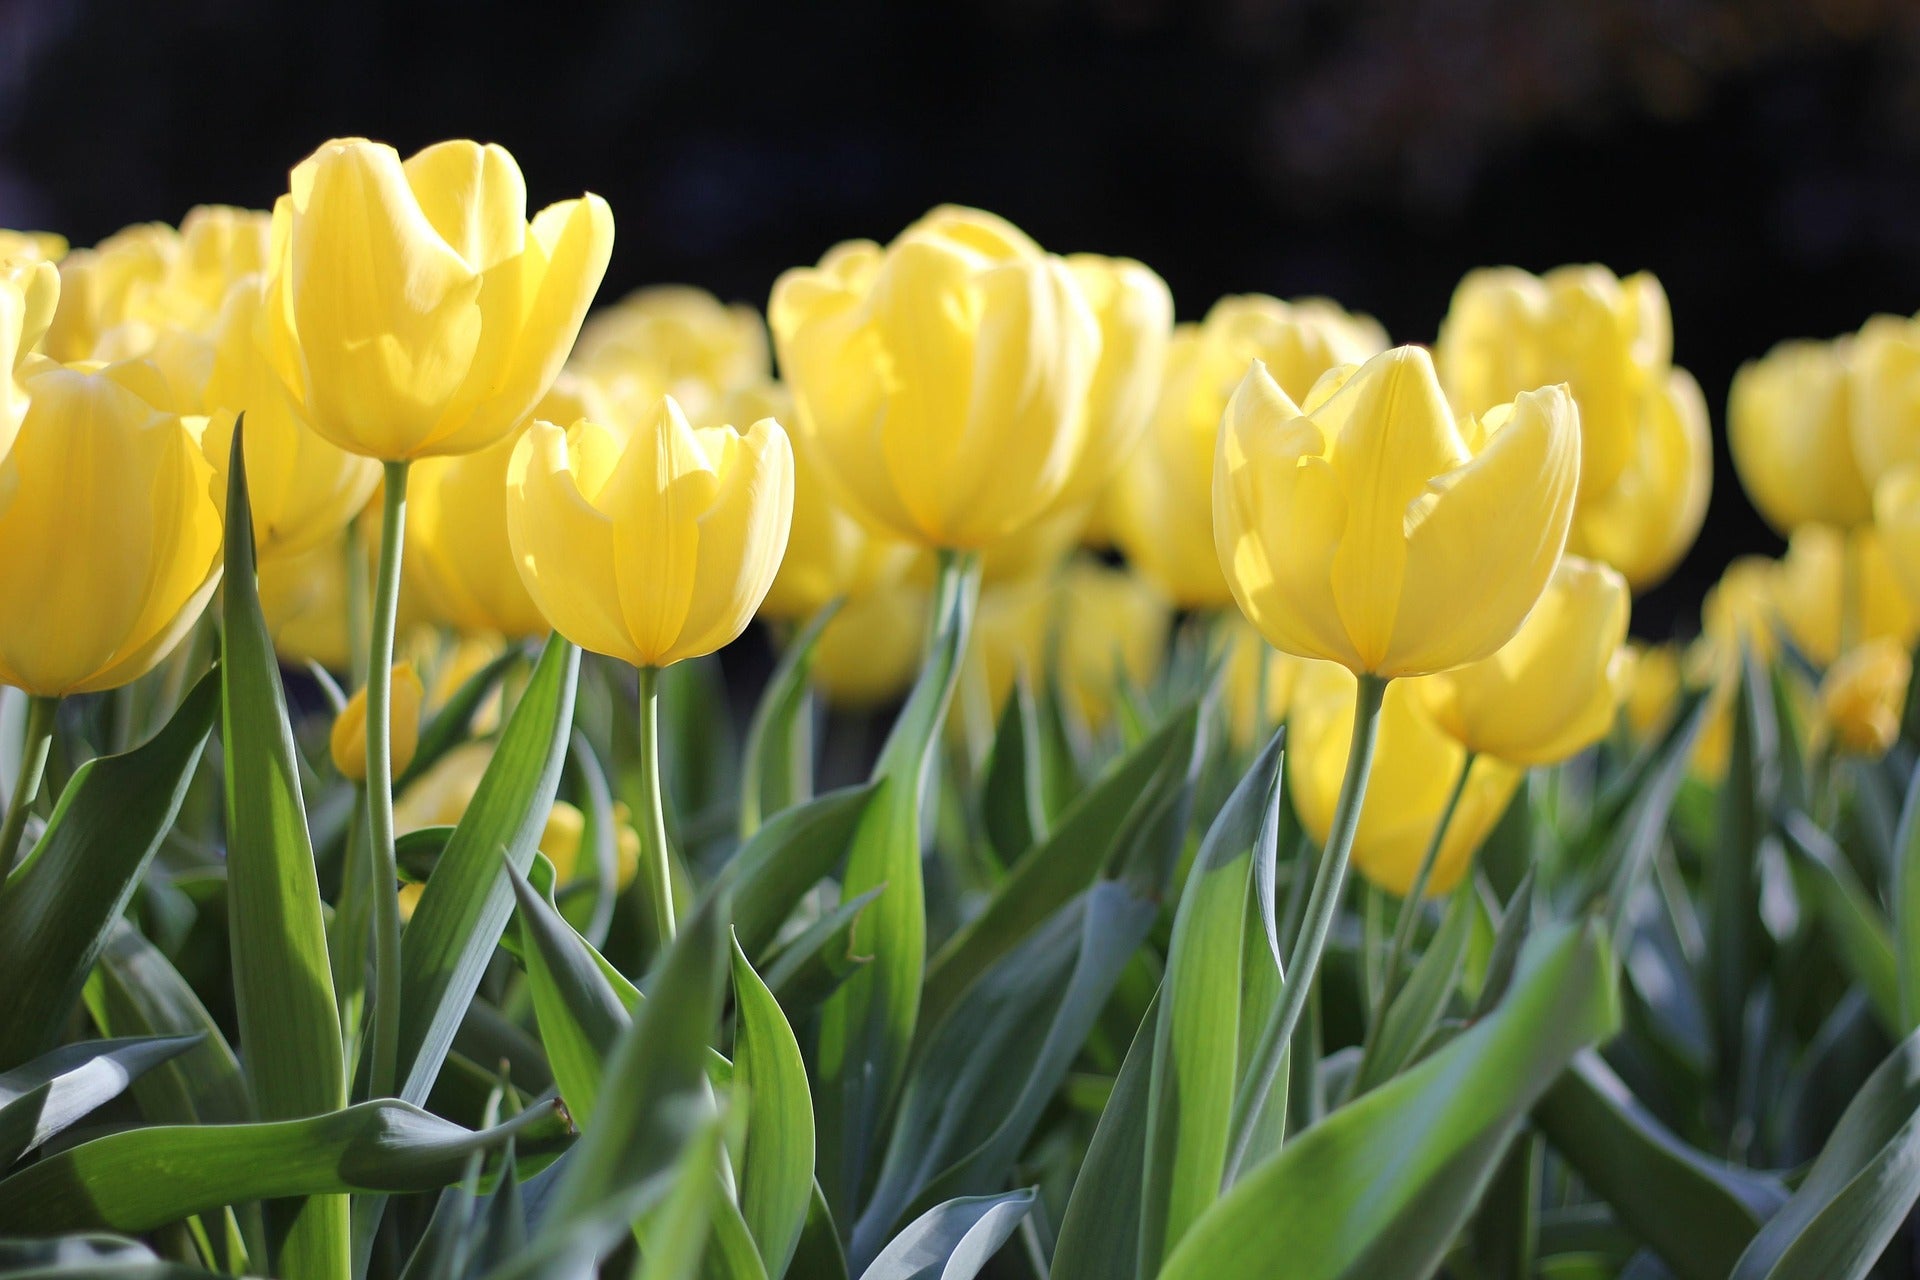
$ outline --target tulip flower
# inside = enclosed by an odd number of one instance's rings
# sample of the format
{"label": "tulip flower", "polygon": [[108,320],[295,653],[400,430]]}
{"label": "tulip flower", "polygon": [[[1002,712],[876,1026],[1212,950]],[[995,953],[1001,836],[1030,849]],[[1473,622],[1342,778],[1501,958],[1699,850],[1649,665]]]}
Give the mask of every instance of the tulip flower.
{"label": "tulip flower", "polygon": [[925,653],[928,589],[912,582],[895,582],[850,597],[819,634],[809,675],[813,686],[830,706],[853,711],[869,711],[897,700],[909,689]]}
{"label": "tulip flower", "polygon": [[1863,478],[1870,487],[1878,484],[1898,469],[1920,462],[1920,318],[1882,315],[1871,318],[1852,340],[1849,360],[1851,417],[1853,450]]}
{"label": "tulip flower", "polygon": [[1773,608],[1787,634],[1799,651],[1817,666],[1828,667],[1857,643],[1885,638],[1908,646],[1920,632],[1920,615],[1909,600],[1877,530],[1865,526],[1849,533],[1824,525],[1804,525],[1792,535],[1773,582]]}
{"label": "tulip flower", "polygon": [[279,555],[258,564],[258,593],[263,619],[280,661],[297,665],[312,662],[332,672],[348,671],[352,661],[348,603],[348,549],[344,537],[337,538],[303,552]]}
{"label": "tulip flower", "polygon": [[1872,520],[1872,498],[1854,454],[1849,383],[1849,340],[1829,342],[1791,341],[1778,344],[1760,360],[1743,365],[1733,380],[1728,407],[1728,438],[1737,472],[1756,508],[1784,536],[1804,524],[1818,523],[1850,528]]}
{"label": "tulip flower", "polygon": [[1636,742],[1649,742],[1669,724],[1682,687],[1681,661],[1677,646],[1668,643],[1657,645],[1630,644],[1628,650],[1631,656],[1628,687],[1622,706],[1628,730]]}
{"label": "tulip flower", "polygon": [[1293,688],[1304,661],[1271,648],[1260,634],[1236,611],[1221,615],[1218,625],[1225,657],[1221,675],[1221,699],[1231,742],[1240,750],[1246,749],[1286,719],[1291,706]]}
{"label": "tulip flower", "polygon": [[941,209],[909,228],[887,248],[860,241],[836,246],[816,267],[790,270],[774,286],[769,316],[783,372],[795,396],[802,442],[859,518],[919,546],[973,550],[1019,531],[1078,491],[1077,472],[1112,460],[1090,458],[1087,406],[1100,354],[1101,327],[1070,267],[1000,219],[974,211]]}
{"label": "tulip flower", "polygon": [[1100,329],[1100,354],[1084,410],[1087,436],[1083,446],[1084,460],[1057,500],[1065,508],[1085,507],[1111,481],[1140,443],[1159,394],[1173,326],[1173,299],[1163,279],[1138,261],[1076,253],[1065,260],[1090,305]]}
{"label": "tulip flower", "polygon": [[1177,329],[1167,360],[1166,374],[1145,438],[1114,483],[1109,507],[1113,537],[1139,571],[1183,608],[1212,608],[1233,599],[1213,548],[1212,472],[1222,413],[1253,360],[1261,360],[1284,394],[1297,403],[1330,368],[1367,359],[1386,348],[1386,333],[1369,317],[1351,315],[1325,299],[1290,302],[1254,295],[1220,299],[1201,324]]}
{"label": "tulip flower", "polygon": [[572,367],[593,385],[618,423],[637,422],[647,417],[662,395],[672,395],[693,422],[723,421],[729,395],[768,381],[772,375],[766,325],[753,307],[725,304],[704,289],[671,285],[643,288],[591,316],[582,327],[571,360]]}
{"label": "tulip flower", "polygon": [[1489,658],[1418,681],[1415,686],[1432,721],[1473,755],[1489,755],[1516,766],[1557,764],[1600,740],[1612,726],[1630,679],[1632,658],[1624,647],[1630,607],[1626,581],[1611,567],[1569,556],[1562,559],[1545,591],[1515,637]]}
{"label": "tulip flower", "polygon": [[1731,748],[1733,700],[1739,684],[1743,652],[1762,664],[1770,664],[1779,653],[1782,624],[1778,611],[1780,564],[1763,556],[1742,556],[1730,563],[1715,586],[1708,590],[1701,608],[1702,633],[1689,649],[1687,665],[1692,682],[1709,687],[1705,717],[1689,763],[1692,773],[1710,781],[1723,777]]}
{"label": "tulip flower", "polygon": [[658,668],[712,652],[738,637],[769,589],[787,544],[793,501],[793,457],[785,432],[774,419],[762,419],[741,436],[729,426],[694,429],[672,397],[663,397],[651,418],[623,444],[609,429],[584,419],[567,428],[536,420],[517,444],[507,473],[507,533],[527,592],[554,628],[581,647],[629,662],[639,669],[642,704],[641,762],[651,809],[642,848],[659,934],[663,942],[674,934],[674,912],[658,776]]}
{"label": "tulip flower", "polygon": [[1871,639],[1842,656],[1828,671],[1819,690],[1824,722],[1837,748],[1846,754],[1876,759],[1883,756],[1897,738],[1911,674],[1911,661],[1908,651],[1887,638]]}
{"label": "tulip flower", "polygon": [[0,259],[0,459],[6,457],[27,410],[27,398],[22,377],[52,318],[59,297],[60,277],[50,262]]}
{"label": "tulip flower", "polygon": [[[418,745],[422,705],[425,699],[424,686],[411,662],[401,662],[391,668],[392,701],[389,740],[393,745],[389,776],[398,778],[411,762]],[[336,768],[343,777],[355,782],[366,782],[368,775],[368,764],[366,722],[368,704],[367,689],[356,692],[336,717],[330,733],[330,753]]]}
{"label": "tulip flower", "polygon": [[1637,591],[1652,586],[1670,572],[1698,533],[1711,487],[1711,443],[1704,403],[1692,378],[1671,365],[1671,322],[1666,297],[1657,279],[1644,272],[1623,279],[1598,266],[1567,266],[1537,277],[1510,267],[1475,271],[1460,282],[1441,328],[1434,358],[1456,409],[1477,414],[1542,384],[1564,382],[1578,406],[1581,426],[1580,489],[1567,549],[1615,565]]}
{"label": "tulip flower", "polygon": [[1897,468],[1883,479],[1874,491],[1874,517],[1878,538],[1892,572],[1900,584],[1910,608],[1920,612],[1920,465]]}
{"label": "tulip flower", "polygon": [[211,495],[212,473],[195,439],[200,425],[154,406],[162,391],[159,372],[146,362],[68,366],[36,357],[25,364],[26,409],[11,449],[0,461],[0,659],[0,682],[23,690],[31,698],[27,741],[12,803],[0,828],[0,879],[12,861],[45,759],[55,702],[66,695],[119,688],[155,668],[197,621],[218,580],[222,531],[219,511]]}

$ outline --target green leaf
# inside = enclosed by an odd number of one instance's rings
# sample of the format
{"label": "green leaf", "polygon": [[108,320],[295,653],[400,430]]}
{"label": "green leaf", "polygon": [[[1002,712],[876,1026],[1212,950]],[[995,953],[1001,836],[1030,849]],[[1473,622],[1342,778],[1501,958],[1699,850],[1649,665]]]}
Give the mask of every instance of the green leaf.
{"label": "green leaf", "polygon": [[795,1280],[847,1280],[849,1273],[838,1230],[817,1179],[812,1185],[807,1216],[795,1252],[785,1273]]}
{"label": "green leaf", "polygon": [[1720,1163],[1684,1143],[1649,1113],[1596,1053],[1581,1053],[1534,1107],[1534,1119],[1555,1149],[1595,1192],[1611,1204],[1623,1223],[1661,1256],[1681,1280],[1720,1280],[1727,1275],[1760,1226],[1785,1200],[1785,1192],[1770,1178]]}
{"label": "green leaf", "polygon": [[147,743],[125,754],[91,760],[73,774],[29,859],[0,887],[0,952],[11,975],[32,975],[32,981],[0,982],[0,1069],[15,1066],[51,1047],[80,996],[86,977],[183,802],[219,705],[218,677],[211,673],[199,681],[163,730]]}
{"label": "green leaf", "polygon": [[570,735],[580,650],[556,634],[548,641],[472,799],[424,887],[402,939],[401,1097],[417,1103],[427,1098],[457,1028],[512,913],[513,891],[501,859],[525,874],[553,804]]}
{"label": "green leaf", "polygon": [[1606,843],[1600,867],[1602,881],[1591,895],[1608,903],[1611,937],[1625,936],[1622,926],[1638,885],[1646,875],[1665,833],[1674,800],[1687,773],[1694,747],[1709,710],[1706,694],[1696,691],[1684,696],[1675,718],[1623,813],[1607,829],[1613,833]]}
{"label": "green leaf", "polygon": [[1411,1063],[1439,1022],[1459,980],[1471,935],[1475,909],[1470,881],[1453,895],[1441,924],[1406,983],[1387,1010],[1377,1045],[1370,1054],[1363,1053],[1356,1092],[1368,1092]]}
{"label": "green leaf", "polygon": [[1730,1274],[1730,1280],[1855,1280],[1866,1276],[1920,1198],[1920,1033],[1898,1045],[1857,1092],[1796,1192],[1761,1228]]}
{"label": "green leaf", "polygon": [[1442,1256],[1532,1104],[1578,1050],[1611,1033],[1618,1021],[1610,956],[1592,925],[1539,935],[1513,989],[1494,1013],[1408,1072],[1318,1123],[1240,1179],[1191,1230],[1171,1256],[1160,1280],[1250,1280],[1271,1275],[1276,1259],[1285,1258],[1289,1280],[1428,1275]]}
{"label": "green leaf", "polygon": [[1908,785],[1897,828],[1892,892],[1899,1001],[1901,1018],[1896,1026],[1900,1034],[1907,1035],[1920,1028],[1920,769],[1916,769]]}
{"label": "green leaf", "polygon": [[830,1204],[845,1213],[857,1200],[869,1163],[902,1082],[922,1010],[926,957],[926,921],[922,858],[922,806],[937,759],[937,746],[971,625],[980,579],[978,556],[950,552],[943,555],[929,652],[919,677],[876,762],[873,777],[889,784],[860,823],[847,858],[842,897],[852,898],[885,883],[887,890],[861,917],[855,933],[855,951],[875,958],[836,992],[820,1012],[816,1108],[819,1173]]}
{"label": "green leaf", "polygon": [[494,688],[514,665],[526,659],[525,649],[517,644],[511,644],[466,679],[422,730],[413,757],[394,783],[394,794],[399,795],[429,770],[450,751],[468,741],[476,714]]}
{"label": "green leaf", "polygon": [[931,961],[922,1002],[927,1026],[937,1026],[972,982],[1104,873],[1112,873],[1129,838],[1140,830],[1146,817],[1164,808],[1170,796],[1186,787],[1196,725],[1196,709],[1187,706],[1138,747],[1117,761],[1067,808],[1045,842],[1032,848],[1014,865],[986,908],[954,934]]}
{"label": "green leaf", "polygon": [[882,885],[833,908],[778,950],[767,967],[767,982],[781,1006],[797,1015],[822,1003],[872,957],[855,954],[853,938],[859,916],[886,888]]}
{"label": "green leaf", "polygon": [[147,1246],[131,1239],[104,1235],[87,1235],[45,1239],[0,1241],[0,1274],[12,1280],[35,1280],[84,1276],[89,1280],[203,1280],[207,1273],[197,1268],[163,1262]]}
{"label": "green leaf", "polygon": [[1052,1263],[1051,1280],[1131,1280],[1138,1272],[1140,1215],[1149,1105],[1160,996],[1154,995],[1119,1072],[1075,1181],[1062,1222]]}
{"label": "green leaf", "polygon": [[0,1182],[0,1233],[42,1234],[83,1230],[149,1231],[188,1216],[246,1200],[341,1195],[355,1191],[402,1192],[437,1190],[460,1178],[472,1153],[497,1149],[511,1138],[522,1151],[553,1151],[571,1140],[565,1119],[551,1103],[540,1104],[493,1128],[474,1133],[398,1100],[380,1100],[305,1119],[234,1125],[157,1126],[114,1133],[45,1157]]}
{"label": "green leaf", "polygon": [[84,1042],[60,1047],[18,1068],[0,1074],[0,1170],[10,1166],[22,1156],[121,1093],[142,1073],[200,1043],[199,1036],[174,1036]]}
{"label": "green leaf", "polygon": [[750,837],[765,819],[811,798],[812,766],[809,678],[818,639],[843,603],[837,599],[822,607],[784,648],[755,709],[744,747],[740,807],[741,836]]}
{"label": "green leaf", "polygon": [[1022,674],[1016,681],[1000,717],[981,789],[981,817],[987,839],[1003,860],[1009,862],[1045,838],[1050,825],[1037,709],[1030,685]]}
{"label": "green leaf", "polygon": [[1871,894],[1859,881],[1841,850],[1803,814],[1791,813],[1780,826],[1788,849],[1798,855],[1794,865],[1803,871],[1804,894],[1826,926],[1845,968],[1865,991],[1883,1027],[1893,1031],[1901,1025],[1899,964],[1887,924]]}
{"label": "green leaf", "polygon": [[577,1123],[583,1127],[590,1123],[597,1108],[604,1059],[631,1022],[628,1007],[604,974],[587,944],[512,864],[508,866],[522,939],[521,953],[541,1037],[561,1095]]}
{"label": "green leaf", "polygon": [[837,790],[774,815],[749,838],[721,870],[702,898],[711,899],[725,892],[733,903],[733,926],[740,945],[750,957],[764,963],[771,943],[797,903],[823,878],[839,867],[866,813],[887,783],[875,782]]}
{"label": "green leaf", "polygon": [[1196,1219],[1218,1198],[1229,1144],[1232,1103],[1238,1085],[1244,964],[1265,963],[1278,969],[1265,944],[1250,953],[1245,937],[1254,872],[1254,847],[1277,797],[1282,735],[1275,735],[1236,787],[1207,832],[1192,867],[1176,913],[1161,994],[1163,1010],[1155,1042],[1139,1232],[1141,1257],[1157,1267]]}
{"label": "green leaf", "polygon": [[[261,612],[255,575],[253,529],[246,481],[242,421],[236,423],[231,442],[225,547],[221,676],[229,927],[232,976],[243,1060],[257,1115],[270,1122],[336,1111],[347,1102],[346,1068],[324,921],[293,736],[275,652]],[[345,1277],[349,1269],[348,1202],[342,1197],[325,1197],[295,1208],[276,1262],[293,1279]]]}
{"label": "green leaf", "polygon": [[673,1174],[673,1186],[659,1208],[642,1220],[636,1229],[640,1245],[640,1261],[635,1280],[692,1280],[697,1275],[712,1230],[723,1140],[719,1123],[708,1123],[684,1145]]}
{"label": "green leaf", "polygon": [[1531,932],[1537,867],[1530,865],[1511,895],[1500,920],[1471,1016],[1476,1021],[1489,1013],[1505,995],[1511,983],[1524,945]]}
{"label": "green leaf", "polygon": [[744,1142],[735,1159],[740,1181],[740,1208],[770,1274],[782,1275],[798,1244],[808,1212],[813,1187],[814,1121],[808,1078],[798,1042],[771,990],[759,978],[736,941],[733,947],[732,970],[737,1022],[734,1044],[734,1087],[745,1098],[746,1116]]}
{"label": "green leaf", "polygon": [[929,1209],[893,1239],[862,1274],[861,1280],[972,1280],[1012,1234],[1033,1206],[1036,1193],[1028,1189],[993,1195],[954,1199]]}
{"label": "green leaf", "polygon": [[1707,964],[1717,1057],[1724,1073],[1733,1071],[1741,1058],[1748,993],[1758,969],[1758,873],[1761,840],[1766,831],[1778,729],[1767,675],[1750,653],[1743,652],[1733,700],[1727,770],[1719,792],[1715,827],[1718,840],[1707,870]]}

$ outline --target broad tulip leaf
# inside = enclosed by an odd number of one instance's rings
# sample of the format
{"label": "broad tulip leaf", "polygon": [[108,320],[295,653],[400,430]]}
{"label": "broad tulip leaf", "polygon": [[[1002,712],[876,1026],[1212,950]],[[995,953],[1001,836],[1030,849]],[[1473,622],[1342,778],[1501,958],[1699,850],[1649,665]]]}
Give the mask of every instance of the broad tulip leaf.
{"label": "broad tulip leaf", "polygon": [[137,1076],[199,1044],[199,1036],[172,1036],[83,1042],[62,1047],[0,1075],[0,1170],[8,1167],[24,1155],[124,1091]]}
{"label": "broad tulip leaf", "polygon": [[766,982],[781,1005],[795,1016],[822,1003],[871,957],[855,953],[854,934],[860,914],[886,890],[883,885],[832,908],[776,952],[767,966]]}
{"label": "broad tulip leaf", "polygon": [[1892,894],[1900,1013],[1899,1032],[1904,1036],[1920,1028],[1920,770],[1916,770],[1908,785],[1897,829]]}
{"label": "broad tulip leaf", "polygon": [[556,634],[550,638],[488,764],[477,790],[437,862],[402,937],[401,1097],[416,1103],[424,1102],[513,909],[513,892],[502,859],[525,875],[553,804],[570,735],[580,650]]}
{"label": "broad tulip leaf", "polygon": [[1674,800],[1686,776],[1695,745],[1710,710],[1705,695],[1697,691],[1684,696],[1673,723],[1650,761],[1648,771],[1618,819],[1607,828],[1611,832],[1599,867],[1602,879],[1593,896],[1608,903],[1610,914],[1610,936],[1625,936],[1621,927],[1636,889],[1647,873],[1665,833]]}
{"label": "broad tulip leaf", "polygon": [[733,927],[743,950],[756,961],[764,963],[776,934],[802,897],[841,864],[864,816],[886,783],[876,782],[836,790],[773,816],[754,832],[722,869],[703,897],[710,898],[726,892],[733,904]]}
{"label": "broad tulip leaf", "polygon": [[1743,653],[1732,701],[1729,754],[1725,777],[1719,790],[1716,829],[1718,843],[1707,866],[1707,965],[1718,1062],[1728,1072],[1740,1059],[1748,994],[1759,965],[1757,892],[1760,843],[1767,829],[1779,727],[1774,714],[1769,679],[1750,653]]}
{"label": "broad tulip leaf", "polygon": [[541,1038],[561,1094],[578,1125],[587,1126],[596,1111],[605,1057],[631,1022],[629,1009],[590,953],[589,947],[523,875],[509,865],[522,941],[521,951]]}
{"label": "broad tulip leaf", "polygon": [[1245,1175],[1199,1220],[1172,1253],[1161,1280],[1249,1280],[1270,1275],[1276,1259],[1285,1258],[1289,1280],[1428,1274],[1436,1266],[1532,1104],[1578,1051],[1611,1033],[1619,1022],[1610,959],[1597,931],[1590,925],[1537,936],[1512,990],[1494,1013],[1413,1069],[1318,1123]]}
{"label": "broad tulip leaf", "polygon": [[811,706],[809,679],[814,655],[820,635],[841,607],[839,599],[820,609],[784,648],[753,713],[744,748],[739,820],[743,837],[750,837],[768,818],[809,799],[812,791]]}
{"label": "broad tulip leaf", "polygon": [[473,1153],[493,1151],[512,1139],[522,1151],[554,1151],[571,1140],[567,1122],[552,1104],[540,1104],[493,1128],[475,1133],[397,1100],[379,1100],[304,1119],[235,1125],[156,1126],[114,1133],[53,1154],[0,1181],[0,1232],[41,1234],[91,1230],[146,1232],[182,1218],[246,1200],[341,1195],[356,1191],[392,1193],[437,1190],[459,1179]]}
{"label": "broad tulip leaf", "polygon": [[1076,1179],[1060,1227],[1051,1269],[1052,1280],[1131,1280],[1138,1272],[1140,1217],[1153,1062],[1160,1011],[1158,993],[1147,1010],[1113,1086]]}
{"label": "broad tulip leaf", "polygon": [[31,981],[0,982],[0,1070],[18,1065],[51,1047],[79,998],[87,976],[181,806],[219,707],[219,677],[211,672],[197,683],[165,727],[149,742],[124,754],[92,760],[80,767],[66,787],[29,859],[0,886],[0,951],[11,974],[33,976]]}
{"label": "broad tulip leaf", "polygon": [[1452,896],[1443,920],[1407,981],[1387,1009],[1377,1044],[1363,1052],[1356,1089],[1360,1094],[1373,1089],[1412,1062],[1443,1015],[1460,977],[1471,935],[1475,910],[1470,883]]}
{"label": "broad tulip leaf", "polygon": [[1895,1030],[1902,1024],[1899,962],[1886,921],[1870,892],[1861,883],[1840,848],[1802,813],[1789,814],[1781,826],[1788,850],[1797,856],[1794,864],[1802,872],[1806,898],[1823,922],[1847,971],[1863,987],[1884,1029]]}
{"label": "broad tulip leaf", "polygon": [[896,1236],[863,1273],[860,1280],[971,1280],[1001,1248],[1033,1206],[1035,1192],[1030,1189],[996,1195],[960,1198],[932,1207]]}
{"label": "broad tulip leaf", "polygon": [[988,760],[981,792],[981,819],[988,841],[1003,860],[1010,862],[1046,837],[1050,824],[1038,713],[1029,682],[1022,676],[1015,684],[1003,710]]}
{"label": "broad tulip leaf", "polygon": [[93,1234],[41,1239],[0,1241],[0,1274],[16,1280],[55,1280],[59,1278],[85,1277],[89,1280],[203,1280],[208,1273],[198,1268],[163,1261],[145,1245],[125,1237]]}
{"label": "broad tulip leaf", "polygon": [[782,1275],[800,1240],[813,1190],[814,1120],[808,1079],[799,1044],[778,1002],[735,943],[731,959],[737,1023],[733,1053],[734,1083],[747,1108],[743,1142],[735,1157],[740,1183],[740,1210],[770,1274]]}
{"label": "broad tulip leaf", "polygon": [[795,1280],[848,1280],[849,1272],[838,1230],[817,1179],[811,1189],[807,1215],[794,1254],[785,1273]]}
{"label": "broad tulip leaf", "polygon": [[[225,548],[221,677],[230,952],[241,1053],[257,1116],[265,1120],[284,1120],[336,1111],[347,1103],[346,1065],[325,926],[294,741],[277,659],[259,604],[241,422],[236,423],[231,443]],[[329,1195],[293,1209],[277,1262],[292,1280],[344,1276],[349,1258],[348,1201]]]}

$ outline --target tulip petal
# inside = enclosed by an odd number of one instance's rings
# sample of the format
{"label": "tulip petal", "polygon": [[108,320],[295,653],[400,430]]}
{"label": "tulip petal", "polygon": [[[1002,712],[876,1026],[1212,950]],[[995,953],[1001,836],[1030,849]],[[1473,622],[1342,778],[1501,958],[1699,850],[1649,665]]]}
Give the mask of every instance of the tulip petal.
{"label": "tulip petal", "polygon": [[591,423],[578,423],[568,430],[536,420],[518,442],[509,465],[506,507],[510,542],[523,583],[555,630],[583,648],[638,665],[645,659],[617,611],[620,586],[616,565],[614,521],[596,507],[587,494],[598,493],[616,445],[608,431]]}
{"label": "tulip petal", "polygon": [[771,419],[761,419],[740,437],[730,428],[702,429],[708,455],[719,461],[720,487],[710,508],[700,517],[694,595],[673,651],[672,661],[704,655],[725,646],[738,636],[763,600],[786,550],[793,503],[794,471],[792,450],[780,425]]}

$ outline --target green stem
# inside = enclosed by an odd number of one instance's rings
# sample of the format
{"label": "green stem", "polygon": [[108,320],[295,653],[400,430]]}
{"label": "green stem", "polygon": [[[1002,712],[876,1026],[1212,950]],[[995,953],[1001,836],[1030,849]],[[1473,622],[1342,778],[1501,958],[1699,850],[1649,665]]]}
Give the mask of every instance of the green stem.
{"label": "green stem", "polygon": [[40,788],[53,736],[58,699],[54,697],[32,696],[28,702],[20,765],[12,795],[0,827],[0,882],[4,882],[14,867],[28,814]]}
{"label": "green stem", "polygon": [[348,693],[366,686],[368,654],[369,642],[369,588],[366,559],[359,520],[348,522],[345,533],[346,626],[348,630],[349,678]]}
{"label": "green stem", "polygon": [[640,767],[644,789],[644,812],[640,814],[641,870],[653,912],[658,944],[663,949],[675,939],[676,926],[669,847],[665,827],[659,744],[658,683],[660,668],[648,666],[638,668],[640,701]]}
{"label": "green stem", "polygon": [[382,517],[382,536],[375,588],[366,688],[367,768],[366,777],[373,884],[375,990],[372,1015],[371,1098],[391,1096],[397,1076],[401,978],[401,946],[393,810],[391,754],[391,678],[405,526],[408,462],[386,462]]}
{"label": "green stem", "polygon": [[1310,991],[1342,893],[1377,738],[1380,708],[1389,680],[1364,673],[1358,677],[1349,757],[1327,839],[1307,903],[1301,929],[1288,962],[1280,1002],[1266,1023],[1233,1100],[1230,1124],[1233,1145],[1225,1167],[1223,1189],[1235,1183],[1259,1127],[1259,1121]]}

